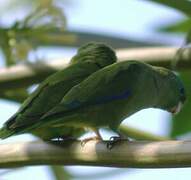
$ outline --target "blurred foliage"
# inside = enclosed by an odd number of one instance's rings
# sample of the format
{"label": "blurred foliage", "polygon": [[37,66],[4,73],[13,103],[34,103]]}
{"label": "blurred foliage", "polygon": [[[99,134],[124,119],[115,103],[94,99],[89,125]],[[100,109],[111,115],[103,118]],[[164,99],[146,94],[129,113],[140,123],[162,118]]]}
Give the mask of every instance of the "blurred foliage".
{"label": "blurred foliage", "polygon": [[167,24],[169,25],[161,27],[160,26],[159,31],[163,32],[174,33],[188,33],[191,28],[191,18],[186,18],[186,19],[176,22],[172,24]]}
{"label": "blurred foliage", "polygon": [[189,0],[147,0],[149,1],[157,3],[161,5],[163,5],[167,6],[171,8],[173,8],[183,13],[188,16],[191,16],[191,1]]}
{"label": "blurred foliage", "polygon": [[15,91],[14,89],[12,89],[5,91],[1,92],[1,97],[5,99],[21,103],[28,97],[28,92],[27,90],[23,88],[20,88]]}
{"label": "blurred foliage", "polygon": [[50,166],[50,169],[53,175],[53,178],[56,180],[70,180],[72,178],[72,174],[71,176],[70,173],[62,166]]}
{"label": "blurred foliage", "polygon": [[191,132],[191,122],[190,118],[191,100],[191,71],[189,70],[185,70],[178,73],[180,73],[181,80],[182,79],[186,89],[186,93],[187,99],[185,103],[184,108],[182,108],[181,112],[176,115],[173,117],[172,126],[171,135],[172,137],[176,137],[180,135],[182,135],[186,133]]}
{"label": "blurred foliage", "polygon": [[17,63],[20,61],[26,61],[30,59],[29,57],[30,53],[36,49],[40,44],[34,43],[35,38],[46,34],[56,29],[62,32],[66,30],[66,20],[65,15],[63,11],[63,8],[57,5],[55,0],[41,0],[39,1],[24,1],[23,5],[17,1],[10,2],[11,7],[7,6],[7,10],[8,9],[16,10],[13,7],[12,3],[20,5],[21,6],[15,6],[15,8],[21,8],[22,5],[27,11],[22,13],[26,15],[20,20],[16,20],[10,27],[6,28],[1,25],[0,28],[0,35],[1,39],[0,44],[5,58],[5,62],[6,66],[9,66]]}
{"label": "blurred foliage", "polygon": [[185,19],[172,24],[164,26],[158,29],[159,31],[169,33],[177,33],[186,34],[185,41],[184,47],[185,46],[187,46],[191,41],[191,18],[187,18]]}
{"label": "blurred foliage", "polygon": [[162,32],[173,33],[186,33],[185,44],[187,44],[191,42],[191,1],[189,0],[183,0],[179,1],[171,0],[148,0],[150,1],[161,4],[161,5],[170,6],[168,7],[173,8],[181,12],[186,15],[184,19],[177,22],[171,23],[173,24],[168,24],[162,27],[159,27],[158,30]]}

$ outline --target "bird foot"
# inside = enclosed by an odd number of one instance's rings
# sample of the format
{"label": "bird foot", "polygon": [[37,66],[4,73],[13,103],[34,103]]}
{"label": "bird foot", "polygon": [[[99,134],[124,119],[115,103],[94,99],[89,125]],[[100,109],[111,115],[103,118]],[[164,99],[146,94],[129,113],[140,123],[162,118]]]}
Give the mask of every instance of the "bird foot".
{"label": "bird foot", "polygon": [[87,142],[92,140],[101,141],[102,139],[100,137],[96,136],[88,138],[82,140],[81,142],[81,146],[84,146]]}
{"label": "bird foot", "polygon": [[67,142],[71,142],[77,140],[77,139],[72,137],[66,136],[68,137],[65,136],[63,137],[59,137],[47,140],[44,140],[45,142],[53,144],[58,144]]}
{"label": "bird foot", "polygon": [[65,141],[72,141],[76,140],[76,138],[68,136],[62,136],[64,137],[60,136],[62,137],[58,137],[50,140],[52,141],[56,141],[60,142]]}
{"label": "bird foot", "polygon": [[59,140],[59,138],[63,141],[74,141],[78,139],[71,136],[61,136],[63,137],[59,137],[58,140]]}
{"label": "bird foot", "polygon": [[107,142],[107,149],[112,149],[114,145],[120,142],[125,140],[126,141],[130,141],[130,138],[129,140],[126,136],[126,138],[119,136],[112,136],[111,138],[110,136],[110,140],[111,141]]}

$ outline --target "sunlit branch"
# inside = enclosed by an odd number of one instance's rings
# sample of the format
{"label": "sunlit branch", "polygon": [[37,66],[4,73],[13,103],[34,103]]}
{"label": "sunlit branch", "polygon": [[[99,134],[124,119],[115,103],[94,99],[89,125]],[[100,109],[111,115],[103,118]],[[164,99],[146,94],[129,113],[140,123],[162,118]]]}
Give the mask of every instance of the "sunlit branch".
{"label": "sunlit branch", "polygon": [[79,141],[73,141],[75,142],[60,143],[50,144],[42,142],[28,142],[5,144],[0,144],[0,168],[6,168],[23,166],[34,165],[87,165],[96,166],[119,167],[149,168],[154,168],[191,167],[191,141],[160,141],[156,142],[148,141],[137,141],[133,142],[125,141],[121,141],[115,144],[112,149],[108,149],[106,140],[103,142],[89,141],[83,147]]}

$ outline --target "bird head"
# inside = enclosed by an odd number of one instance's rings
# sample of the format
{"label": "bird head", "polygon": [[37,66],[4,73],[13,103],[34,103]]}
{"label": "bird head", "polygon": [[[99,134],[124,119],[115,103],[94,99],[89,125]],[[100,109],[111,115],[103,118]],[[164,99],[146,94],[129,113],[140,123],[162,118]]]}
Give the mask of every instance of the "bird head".
{"label": "bird head", "polygon": [[70,64],[74,64],[76,63],[83,62],[87,61],[94,62],[100,67],[102,68],[108,65],[115,63],[117,60],[116,54],[115,54],[114,50],[110,47],[102,43],[91,42],[87,44],[86,44],[79,48],[77,54],[71,59]]}
{"label": "bird head", "polygon": [[167,69],[163,68],[159,67],[161,68],[157,68],[157,70],[160,75],[161,79],[160,83],[158,83],[158,88],[160,99],[158,103],[159,107],[166,110],[174,114],[178,113],[181,110],[182,106],[186,99],[185,89],[183,84],[181,80],[177,74]]}

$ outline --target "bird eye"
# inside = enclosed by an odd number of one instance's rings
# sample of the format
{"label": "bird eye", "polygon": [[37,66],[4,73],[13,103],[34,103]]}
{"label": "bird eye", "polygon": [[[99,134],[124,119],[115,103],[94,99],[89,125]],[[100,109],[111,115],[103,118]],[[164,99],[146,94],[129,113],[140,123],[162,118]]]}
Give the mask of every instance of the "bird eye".
{"label": "bird eye", "polygon": [[185,88],[181,88],[180,90],[180,94],[183,95],[185,94],[184,89]]}
{"label": "bird eye", "polygon": [[184,103],[186,99],[185,92],[184,88],[181,88],[180,91],[180,98],[182,103]]}

